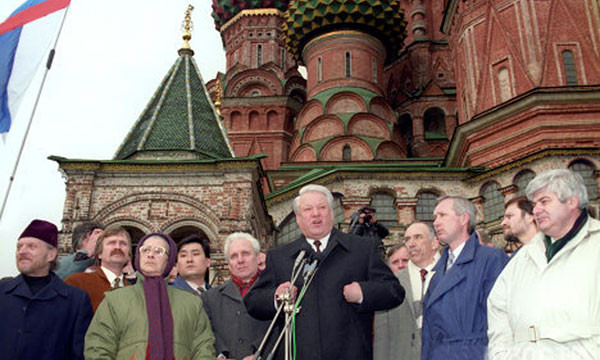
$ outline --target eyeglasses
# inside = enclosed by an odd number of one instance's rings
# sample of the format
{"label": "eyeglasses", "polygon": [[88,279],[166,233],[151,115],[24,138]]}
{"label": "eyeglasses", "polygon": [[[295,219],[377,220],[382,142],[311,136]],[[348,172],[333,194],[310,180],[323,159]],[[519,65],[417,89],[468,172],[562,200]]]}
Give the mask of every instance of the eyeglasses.
{"label": "eyeglasses", "polygon": [[168,251],[164,248],[159,246],[144,245],[139,248],[140,253],[147,256],[151,254],[151,253],[155,256],[157,256],[168,255]]}

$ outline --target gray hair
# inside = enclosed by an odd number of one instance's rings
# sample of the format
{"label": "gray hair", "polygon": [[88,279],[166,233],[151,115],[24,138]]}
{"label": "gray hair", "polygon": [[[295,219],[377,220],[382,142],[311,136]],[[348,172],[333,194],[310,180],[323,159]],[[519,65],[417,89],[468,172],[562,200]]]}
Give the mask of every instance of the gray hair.
{"label": "gray hair", "polygon": [[310,184],[301,188],[298,196],[294,199],[293,204],[293,209],[296,214],[299,212],[299,206],[300,198],[303,194],[313,192],[317,192],[322,194],[326,197],[329,204],[330,209],[334,209],[334,199],[332,193],[325,187],[321,185]]}
{"label": "gray hair", "polygon": [[231,244],[235,241],[241,239],[249,241],[254,251],[256,256],[260,251],[260,245],[258,240],[250,234],[242,232],[236,232],[231,234],[225,239],[224,248],[224,253],[226,260],[228,257],[228,250]]}
{"label": "gray hair", "polygon": [[469,217],[467,228],[467,232],[470,234],[474,231],[477,220],[476,214],[476,210],[474,204],[468,199],[462,196],[456,195],[446,195],[439,197],[436,201],[436,206],[440,204],[443,201],[449,199],[453,200],[453,208],[456,214],[459,216],[465,213],[467,213]]}
{"label": "gray hair", "polygon": [[409,227],[416,224],[423,224],[427,229],[429,236],[429,240],[432,240],[436,238],[436,234],[434,229],[431,223],[422,221],[415,221],[411,223],[406,227],[407,231]]}
{"label": "gray hair", "polygon": [[536,176],[528,185],[526,189],[526,193],[529,200],[533,200],[533,196],[539,191],[545,189],[555,194],[560,202],[564,203],[568,198],[575,197],[578,199],[578,207],[581,211],[586,208],[588,204],[588,194],[583,179],[580,174],[579,174],[567,169],[552,169],[544,172]]}

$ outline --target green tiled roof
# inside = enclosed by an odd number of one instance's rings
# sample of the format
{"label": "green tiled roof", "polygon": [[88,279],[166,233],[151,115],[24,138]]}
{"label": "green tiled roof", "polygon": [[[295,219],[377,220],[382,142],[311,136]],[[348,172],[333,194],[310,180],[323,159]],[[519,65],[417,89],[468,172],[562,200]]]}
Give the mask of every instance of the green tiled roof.
{"label": "green tiled roof", "polygon": [[194,158],[208,159],[232,158],[234,155],[223,125],[213,106],[203,80],[190,51],[181,51],[179,57],[164,78],[146,107],[117,151],[114,160],[120,160],[127,159],[137,153],[144,152],[162,152],[166,153],[181,152],[192,153]]}

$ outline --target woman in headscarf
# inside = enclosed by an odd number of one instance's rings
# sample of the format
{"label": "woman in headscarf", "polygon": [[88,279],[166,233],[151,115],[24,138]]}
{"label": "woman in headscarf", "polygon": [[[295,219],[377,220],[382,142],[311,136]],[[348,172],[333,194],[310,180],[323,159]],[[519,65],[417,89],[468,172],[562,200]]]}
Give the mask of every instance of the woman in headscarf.
{"label": "woman in headscarf", "polygon": [[214,338],[208,318],[198,297],[190,293],[167,286],[166,278],[176,262],[177,250],[175,243],[168,235],[160,233],[151,233],[142,238],[138,244],[136,253],[135,264],[138,271],[138,279],[135,285],[108,292],[98,308],[86,334],[84,355],[87,360],[102,359],[194,360],[199,359],[214,359]]}

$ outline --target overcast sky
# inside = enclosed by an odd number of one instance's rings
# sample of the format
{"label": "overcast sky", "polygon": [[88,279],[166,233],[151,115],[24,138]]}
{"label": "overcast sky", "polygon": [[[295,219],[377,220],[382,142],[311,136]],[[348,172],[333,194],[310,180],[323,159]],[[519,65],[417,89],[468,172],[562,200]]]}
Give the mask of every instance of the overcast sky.
{"label": "overcast sky", "polygon": [[[65,196],[65,185],[56,163],[46,159],[50,155],[87,159],[110,159],[144,108],[165,74],[178,57],[177,51],[182,45],[181,26],[189,0],[106,0],[100,1],[72,0],[58,45],[53,67],[48,76],[4,214],[0,222],[0,277],[16,275],[15,254],[16,241],[20,233],[33,218],[40,218],[53,222],[60,227]],[[225,72],[225,59],[220,37],[210,16],[211,11],[210,0],[192,1],[196,8],[192,15],[194,26],[191,44],[196,53],[195,58],[205,82],[215,77],[218,71]],[[6,193],[10,177],[39,86],[43,71],[39,71],[28,92],[5,140],[0,139],[0,204]],[[0,0],[0,22],[4,21],[24,0]]]}

